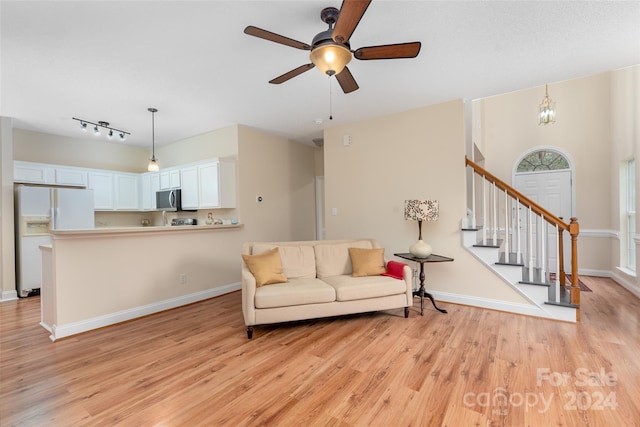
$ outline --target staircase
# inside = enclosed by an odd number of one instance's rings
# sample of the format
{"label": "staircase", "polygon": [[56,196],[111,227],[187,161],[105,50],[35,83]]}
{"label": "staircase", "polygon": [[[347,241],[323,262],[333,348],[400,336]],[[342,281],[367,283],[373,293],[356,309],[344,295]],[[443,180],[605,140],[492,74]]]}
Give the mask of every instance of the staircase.
{"label": "staircase", "polygon": [[[462,231],[463,246],[533,306],[526,314],[542,317],[573,322],[580,320],[580,293],[577,260],[577,239],[579,228],[576,217],[567,223],[546,210],[472,161],[466,158],[465,163],[472,171],[471,199],[472,209]],[[572,273],[570,286],[566,284],[565,259],[569,261]],[[568,236],[571,241],[571,250],[565,250],[564,240]],[[553,237],[549,239],[550,230]]]}

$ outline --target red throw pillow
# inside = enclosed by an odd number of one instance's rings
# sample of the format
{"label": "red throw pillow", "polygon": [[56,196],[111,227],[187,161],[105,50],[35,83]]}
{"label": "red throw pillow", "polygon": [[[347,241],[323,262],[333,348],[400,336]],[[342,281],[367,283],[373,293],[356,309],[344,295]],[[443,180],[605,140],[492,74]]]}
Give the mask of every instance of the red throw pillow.
{"label": "red throw pillow", "polygon": [[406,264],[394,261],[388,261],[386,269],[386,272],[381,275],[386,276],[392,277],[396,279],[403,280],[404,278],[403,273],[403,269]]}

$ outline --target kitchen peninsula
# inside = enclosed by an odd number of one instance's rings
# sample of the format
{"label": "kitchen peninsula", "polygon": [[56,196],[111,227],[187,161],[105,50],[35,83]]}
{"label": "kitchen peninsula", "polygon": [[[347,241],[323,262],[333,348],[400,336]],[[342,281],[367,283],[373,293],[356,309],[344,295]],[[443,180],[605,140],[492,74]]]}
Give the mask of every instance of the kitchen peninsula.
{"label": "kitchen peninsula", "polygon": [[244,224],[219,225],[126,227],[51,231],[52,243],[50,248],[42,248],[43,264],[43,280],[41,292],[42,308],[42,326],[51,333],[50,338],[54,340],[209,298],[240,289],[237,272],[240,268],[240,258],[229,263],[228,252],[240,253],[237,233]]}

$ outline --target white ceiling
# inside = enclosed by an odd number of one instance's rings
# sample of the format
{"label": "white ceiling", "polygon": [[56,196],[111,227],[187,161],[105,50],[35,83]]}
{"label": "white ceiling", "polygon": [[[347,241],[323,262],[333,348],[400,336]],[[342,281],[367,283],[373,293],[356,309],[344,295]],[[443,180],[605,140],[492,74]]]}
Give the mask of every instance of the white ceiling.
{"label": "white ceiling", "polygon": [[72,137],[86,137],[72,118],[111,122],[111,126],[133,133],[125,143],[148,148],[151,140],[151,116],[147,108],[156,106],[156,142],[159,146],[238,122],[309,144],[324,128],[460,98],[469,100],[603,72],[640,63],[640,1],[413,1],[373,0],[351,39],[351,48],[420,40],[423,48],[416,59],[352,61],[349,67],[361,89],[345,96],[335,80],[331,83],[333,120],[329,122],[330,82],[316,70],[309,71],[281,85],[267,84],[271,79],[309,61],[307,52],[245,35],[242,30],[249,24],[310,44],[314,35],[326,29],[319,12],[326,6],[341,7],[339,0],[309,1],[0,1],[1,37],[0,115],[14,117],[14,127]]}

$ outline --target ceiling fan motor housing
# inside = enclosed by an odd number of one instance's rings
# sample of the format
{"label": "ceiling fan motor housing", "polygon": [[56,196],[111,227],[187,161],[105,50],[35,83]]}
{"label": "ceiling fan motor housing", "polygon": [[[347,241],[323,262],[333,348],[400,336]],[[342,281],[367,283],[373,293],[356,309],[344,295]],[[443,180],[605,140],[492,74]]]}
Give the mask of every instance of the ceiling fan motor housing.
{"label": "ceiling fan motor housing", "polygon": [[[352,57],[350,46],[348,42],[344,43],[338,43],[334,41],[332,37],[333,31],[333,26],[337,20],[339,15],[339,9],[332,7],[328,7],[321,11],[321,20],[329,25],[328,29],[317,34],[312,40],[310,58],[313,63],[317,66],[322,73],[331,76],[340,73],[345,66],[349,63]],[[336,63],[340,65],[335,66]]]}

